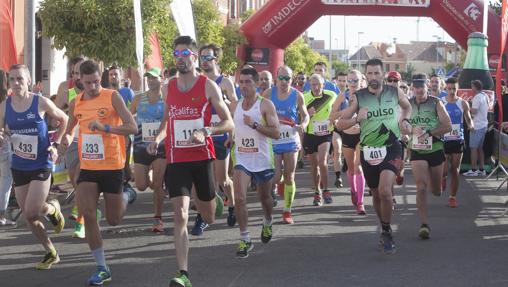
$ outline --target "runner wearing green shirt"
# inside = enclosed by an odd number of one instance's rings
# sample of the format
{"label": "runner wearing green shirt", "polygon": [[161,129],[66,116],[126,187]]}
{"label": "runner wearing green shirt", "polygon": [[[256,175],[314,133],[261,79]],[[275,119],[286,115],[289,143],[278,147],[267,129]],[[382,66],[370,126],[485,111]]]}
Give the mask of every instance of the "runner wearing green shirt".
{"label": "runner wearing green shirt", "polygon": [[416,202],[419,216],[422,222],[419,232],[420,239],[430,239],[430,229],[428,222],[426,196],[426,190],[430,190],[435,196],[440,196],[442,192],[441,186],[443,173],[443,164],[445,160],[444,147],[442,136],[451,131],[451,120],[443,104],[439,98],[433,96],[429,96],[427,92],[427,84],[428,80],[426,74],[418,74],[413,76],[412,87],[414,96],[410,101],[412,108],[410,120],[412,127],[412,132],[409,142],[409,147],[411,150],[411,165],[413,174],[415,178],[417,191]]}
{"label": "runner wearing green shirt", "polygon": [[315,193],[313,203],[314,206],[322,206],[322,196],[326,204],[331,204],[333,200],[330,192],[328,189],[328,172],[327,159],[332,137],[333,127],[329,119],[330,114],[332,110],[332,106],[337,96],[335,92],[323,89],[325,80],[320,74],[313,74],[309,79],[311,90],[304,94],[305,103],[310,120],[308,125],[304,131],[303,143],[303,147],[305,154],[309,155],[311,166],[311,172],[313,179],[315,189]]}
{"label": "runner wearing green shirt", "polygon": [[[390,254],[396,252],[390,224],[392,215],[392,191],[396,175],[402,164],[401,153],[401,146],[398,140],[401,134],[408,134],[411,130],[409,119],[411,112],[411,107],[403,91],[396,87],[383,85],[384,72],[383,63],[380,59],[367,60],[365,73],[369,87],[359,90],[351,96],[350,106],[343,111],[340,125],[344,128],[352,127],[355,123],[360,123],[360,158],[366,181],[373,194],[373,204],[381,224],[382,230],[379,242],[380,246],[385,254]],[[353,118],[354,113],[358,115]],[[400,107],[400,117],[398,107]]]}

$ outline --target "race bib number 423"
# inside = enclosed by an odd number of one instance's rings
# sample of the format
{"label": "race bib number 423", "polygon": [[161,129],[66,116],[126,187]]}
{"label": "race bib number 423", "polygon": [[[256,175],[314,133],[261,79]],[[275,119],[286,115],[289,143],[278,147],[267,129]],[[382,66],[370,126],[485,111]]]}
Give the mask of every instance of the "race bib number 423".
{"label": "race bib number 423", "polygon": [[23,159],[35,160],[37,159],[38,141],[38,136],[28,135],[14,134],[11,136],[11,140],[14,154]]}
{"label": "race bib number 423", "polygon": [[81,134],[82,138],[81,151],[82,159],[91,160],[105,160],[104,151],[104,145],[102,135],[98,134]]}

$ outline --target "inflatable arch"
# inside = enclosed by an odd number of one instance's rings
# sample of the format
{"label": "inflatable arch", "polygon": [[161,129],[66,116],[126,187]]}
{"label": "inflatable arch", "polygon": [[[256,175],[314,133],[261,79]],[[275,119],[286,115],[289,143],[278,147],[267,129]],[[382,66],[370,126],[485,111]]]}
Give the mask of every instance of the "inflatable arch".
{"label": "inflatable arch", "polygon": [[[238,57],[248,63],[252,64],[259,70],[267,69],[273,73],[284,61],[284,49],[322,15],[351,15],[374,16],[419,16],[432,18],[452,36],[462,47],[467,48],[467,37],[471,32],[482,31],[483,17],[483,1],[471,0],[272,0],[254,14],[241,26],[241,30],[248,40],[248,44],[238,49]],[[490,62],[498,59],[500,43],[500,18],[493,10],[489,8],[488,28],[487,35],[489,39],[488,53]],[[502,56],[506,57],[506,49]],[[506,71],[502,77],[506,79]]]}

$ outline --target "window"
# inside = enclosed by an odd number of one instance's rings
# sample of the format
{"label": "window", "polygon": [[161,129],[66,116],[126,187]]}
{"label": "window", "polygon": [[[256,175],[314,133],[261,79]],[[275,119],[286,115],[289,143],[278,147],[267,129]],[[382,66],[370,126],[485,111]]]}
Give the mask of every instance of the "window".
{"label": "window", "polygon": [[229,0],[229,17],[232,19],[234,19],[238,17],[237,12],[237,0]]}

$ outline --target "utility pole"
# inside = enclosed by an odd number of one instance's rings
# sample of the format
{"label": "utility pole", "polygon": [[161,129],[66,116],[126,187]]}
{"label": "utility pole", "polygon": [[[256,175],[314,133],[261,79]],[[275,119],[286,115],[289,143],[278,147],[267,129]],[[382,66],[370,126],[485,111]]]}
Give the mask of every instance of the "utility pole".
{"label": "utility pole", "polygon": [[25,0],[25,18],[26,24],[24,38],[25,43],[24,56],[24,60],[25,64],[28,68],[31,77],[34,81],[36,76],[35,69],[35,33],[36,29],[35,14],[35,0]]}

